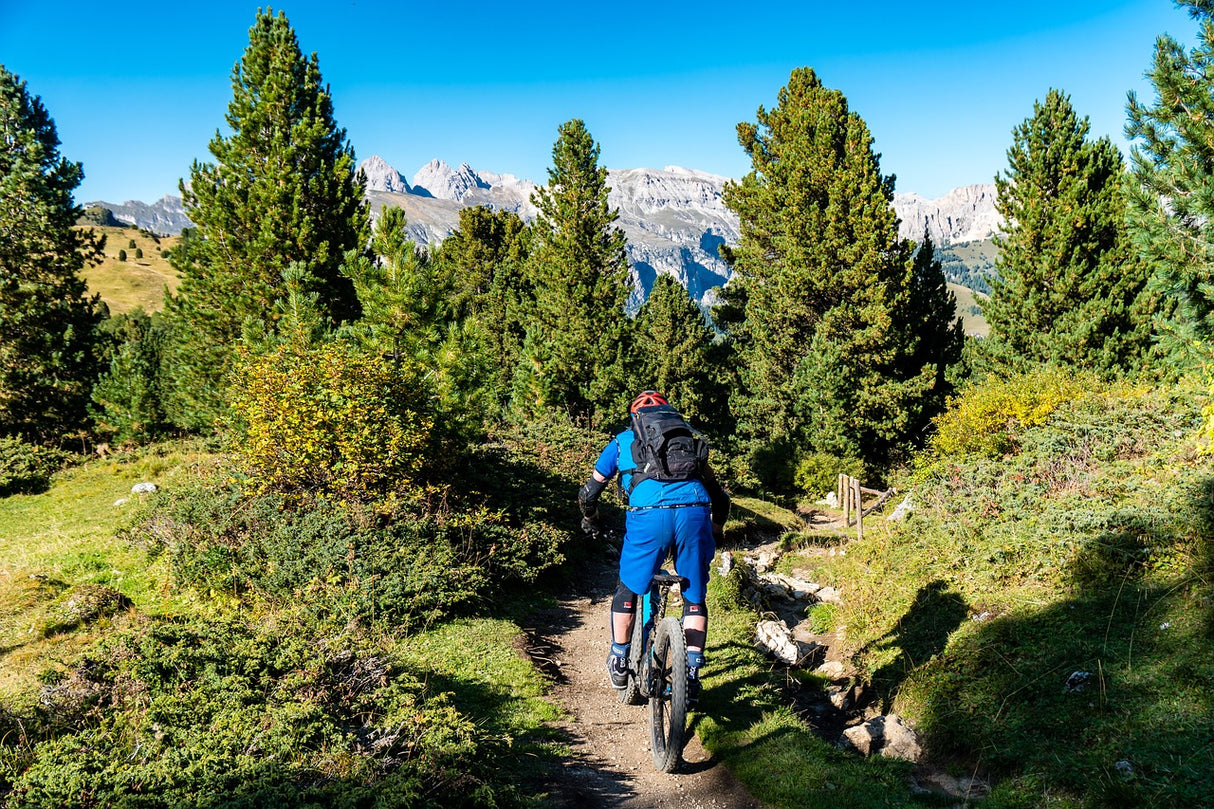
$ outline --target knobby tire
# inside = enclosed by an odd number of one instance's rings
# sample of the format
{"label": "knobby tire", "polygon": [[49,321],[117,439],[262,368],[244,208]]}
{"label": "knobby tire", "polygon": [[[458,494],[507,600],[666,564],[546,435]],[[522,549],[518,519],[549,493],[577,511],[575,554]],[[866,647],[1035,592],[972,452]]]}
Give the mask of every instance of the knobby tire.
{"label": "knobby tire", "polygon": [[681,624],[677,618],[666,617],[655,628],[649,701],[651,748],[655,766],[660,772],[671,773],[677,768],[681,760],[686,725],[687,703],[687,676],[686,641]]}

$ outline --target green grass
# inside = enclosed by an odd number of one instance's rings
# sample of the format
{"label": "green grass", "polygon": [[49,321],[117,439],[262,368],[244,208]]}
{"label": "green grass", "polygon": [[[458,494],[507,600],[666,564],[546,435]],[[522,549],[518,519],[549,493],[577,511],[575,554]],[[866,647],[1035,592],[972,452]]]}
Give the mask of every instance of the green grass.
{"label": "green grass", "polygon": [[[1087,805],[1214,805],[1213,700],[1214,667],[1208,653],[1214,633],[1211,538],[1214,534],[1214,457],[1201,452],[1195,440],[1204,394],[1190,389],[1095,392],[1060,405],[1041,423],[1021,430],[1016,450],[1000,458],[955,455],[925,466],[917,479],[904,481],[917,510],[903,526],[848,543],[844,557],[805,557],[819,581],[844,585],[844,601],[835,612],[852,658],[872,680],[885,705],[914,721],[938,761],[989,774],[996,785],[988,806]],[[1068,694],[1064,683],[1076,671],[1091,673],[1087,689]]]}
{"label": "green grass", "polygon": [[[0,497],[0,661],[0,699],[28,691],[35,676],[54,660],[68,664],[116,624],[126,624],[129,616],[117,616],[64,632],[46,632],[61,623],[65,603],[78,586],[96,584],[110,586],[130,599],[139,612],[151,614],[181,613],[192,599],[186,594],[169,589],[167,562],[149,559],[144,552],[117,538],[116,531],[141,498],[130,491],[133,483],[145,481],[171,487],[185,465],[206,461],[206,451],[192,444],[171,444],[135,455],[105,460],[95,459],[59,473],[47,493]],[[128,499],[127,505],[114,505],[121,499]]]}
{"label": "green grass", "polygon": [[[105,256],[99,265],[85,268],[82,274],[91,293],[99,294],[113,314],[124,313],[138,307],[150,314],[163,308],[164,289],[175,290],[179,279],[160,251],[170,249],[178,242],[179,237],[156,237],[158,241],[135,228],[92,227],[106,236]],[[119,250],[126,251],[126,261],[119,261]],[[135,248],[142,249],[142,258],[135,258]],[[131,240],[135,242],[136,248],[129,247]]]}
{"label": "green grass", "polygon": [[[788,708],[787,676],[752,646],[756,614],[739,605],[737,574],[726,579],[714,578],[710,585],[709,607],[712,620],[701,709],[693,718],[693,725],[707,750],[722,761],[760,802],[777,809],[798,809],[844,805],[861,808],[935,805],[932,799],[912,795],[907,778],[913,766],[904,762],[878,757],[870,759],[834,747],[815,734],[809,724]],[[800,687],[818,687],[814,678],[803,678]]]}
{"label": "green grass", "polygon": [[956,299],[956,312],[962,317],[964,334],[985,337],[989,335],[990,328],[984,316],[980,314],[975,314],[971,311],[976,306],[980,308],[988,297],[958,284],[949,283],[948,288],[954,295]]}
{"label": "green grass", "polygon": [[[118,529],[133,520],[139,496],[129,494],[133,482],[150,481],[167,490],[193,483],[195,466],[213,466],[219,459],[205,446],[180,442],[106,460],[94,459],[57,475],[46,493],[0,498],[0,733],[0,794],[14,786],[5,806],[59,805],[84,788],[104,805],[145,789],[155,791],[171,803],[199,789],[249,799],[252,805],[330,805],[335,795],[349,802],[375,796],[413,806],[423,793],[448,806],[456,794],[470,806],[530,806],[547,787],[545,777],[555,761],[568,752],[551,729],[560,712],[546,697],[547,683],[516,647],[521,630],[509,620],[466,618],[403,637],[397,629],[346,622],[339,614],[320,619],[308,603],[276,608],[176,587],[165,555],[153,558],[115,536]],[[89,585],[106,585],[125,593],[135,607],[94,621],[72,623],[65,608],[73,593]],[[359,733],[371,740],[396,733],[400,740],[372,756]],[[380,764],[388,754],[404,759],[400,765]]]}

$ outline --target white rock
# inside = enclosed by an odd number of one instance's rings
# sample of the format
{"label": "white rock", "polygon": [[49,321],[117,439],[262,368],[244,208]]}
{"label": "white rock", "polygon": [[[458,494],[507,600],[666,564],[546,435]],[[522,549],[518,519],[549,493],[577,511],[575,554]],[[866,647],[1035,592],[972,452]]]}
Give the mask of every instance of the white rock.
{"label": "white rock", "polygon": [[916,734],[894,714],[878,716],[862,724],[848,728],[843,733],[844,741],[856,750],[866,756],[878,754],[887,757],[916,762],[922,758],[923,752]]}
{"label": "white rock", "polygon": [[816,591],[815,596],[818,600],[824,603],[841,604],[842,600],[841,592],[835,588],[827,586]]}
{"label": "white rock", "polygon": [[908,496],[901,501],[901,502],[887,518],[887,521],[897,521],[905,519],[913,509],[912,499]]}
{"label": "white rock", "polygon": [[137,494],[144,494],[156,492],[158,488],[155,483],[147,482],[141,482],[136,484],[132,487],[131,492]]}
{"label": "white rock", "polygon": [[1002,219],[995,208],[996,188],[992,183],[955,188],[938,199],[928,200],[915,193],[895,193],[893,204],[900,221],[899,235],[921,243],[926,228],[936,246],[988,239],[1002,227]]}
{"label": "white rock", "polygon": [[756,644],[763,650],[772,655],[778,660],[788,666],[795,666],[802,657],[797,644],[792,638],[788,626],[782,621],[765,620],[758,623],[756,627]]}
{"label": "white rock", "polygon": [[413,192],[426,194],[435,198],[461,202],[472,192],[477,189],[487,190],[491,187],[467,163],[463,163],[455,170],[441,160],[433,160],[418,171],[413,178]]}
{"label": "white rock", "polygon": [[125,505],[129,502],[129,498],[120,498],[114,502],[113,507],[120,507]]}

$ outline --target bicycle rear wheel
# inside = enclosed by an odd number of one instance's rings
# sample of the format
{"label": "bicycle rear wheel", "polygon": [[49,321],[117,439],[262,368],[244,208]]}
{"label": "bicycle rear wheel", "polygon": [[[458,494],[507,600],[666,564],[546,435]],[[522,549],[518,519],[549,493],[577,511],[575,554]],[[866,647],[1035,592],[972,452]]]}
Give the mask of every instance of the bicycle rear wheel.
{"label": "bicycle rear wheel", "polygon": [[673,772],[680,763],[686,726],[687,700],[687,669],[685,636],[679,619],[667,617],[656,626],[651,666],[649,703],[651,748],[655,767],[662,772]]}
{"label": "bicycle rear wheel", "polygon": [[628,685],[623,689],[617,690],[617,698],[619,703],[627,705],[641,705],[644,701],[641,691],[641,679],[642,675],[641,666],[644,642],[643,612],[640,606],[639,598],[634,613],[634,620],[630,643],[628,663],[629,668]]}

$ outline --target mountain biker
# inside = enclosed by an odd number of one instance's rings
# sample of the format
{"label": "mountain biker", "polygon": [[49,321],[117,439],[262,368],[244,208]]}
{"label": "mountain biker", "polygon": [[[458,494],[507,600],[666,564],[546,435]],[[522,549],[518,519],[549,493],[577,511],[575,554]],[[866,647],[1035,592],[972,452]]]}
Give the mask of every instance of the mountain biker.
{"label": "mountain biker", "polygon": [[[590,532],[598,528],[598,499],[611,477],[619,471],[621,487],[628,495],[625,536],[620,558],[618,582],[610,613],[613,644],[606,665],[614,689],[627,688],[629,648],[638,594],[648,591],[652,577],[658,572],[670,548],[674,547],[676,571],[690,583],[682,595],[684,606],[682,621],[687,641],[688,701],[695,706],[700,692],[699,672],[703,665],[707,623],[706,589],[709,567],[732,502],[715,477],[705,460],[694,474],[683,480],[658,480],[638,473],[637,434],[631,427],[618,433],[602,450],[589,480],[578,493],[584,528]],[[648,389],[637,396],[629,407],[631,422],[663,409],[672,412],[665,395]]]}

